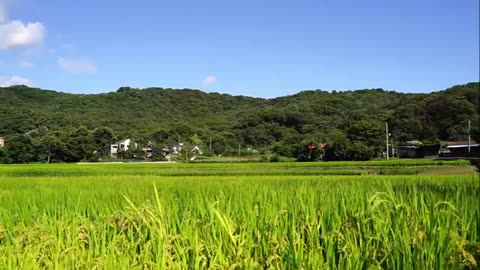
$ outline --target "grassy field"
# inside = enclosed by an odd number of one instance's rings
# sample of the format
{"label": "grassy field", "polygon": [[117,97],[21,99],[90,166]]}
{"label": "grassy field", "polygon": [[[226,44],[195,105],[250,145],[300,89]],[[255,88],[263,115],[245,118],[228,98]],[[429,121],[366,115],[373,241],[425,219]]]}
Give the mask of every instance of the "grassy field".
{"label": "grassy field", "polygon": [[[468,163],[464,161],[435,161],[413,160],[384,162],[290,163],[177,164],[14,165],[0,166],[0,269],[266,269],[477,269],[480,261],[480,180],[475,173],[431,175],[433,171],[468,172]],[[400,174],[417,169],[417,175],[379,175],[387,170]]]}
{"label": "grassy field", "polygon": [[85,176],[169,176],[222,176],[301,175],[331,175],[392,174],[397,175],[431,173],[441,169],[445,172],[452,170],[458,174],[472,173],[475,171],[467,160],[431,160],[406,159],[402,160],[351,162],[310,162],[268,163],[173,163],[151,164],[134,163],[112,164],[97,164],[93,163],[81,164],[52,164],[14,165],[0,166],[0,177],[62,177]]}

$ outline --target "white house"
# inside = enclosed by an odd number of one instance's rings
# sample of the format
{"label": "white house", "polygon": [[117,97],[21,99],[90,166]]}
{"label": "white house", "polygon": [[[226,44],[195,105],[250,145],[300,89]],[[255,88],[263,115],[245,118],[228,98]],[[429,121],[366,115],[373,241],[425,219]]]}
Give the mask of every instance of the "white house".
{"label": "white house", "polygon": [[131,141],[130,139],[125,139],[125,140],[112,144],[111,143],[110,149],[111,157],[117,157],[118,152],[123,151],[127,151],[129,148]]}
{"label": "white house", "polygon": [[4,146],[4,138],[2,137],[0,137],[0,148],[3,148]]}
{"label": "white house", "polygon": [[198,155],[202,155],[203,153],[203,152],[200,148],[200,147],[195,145],[195,147],[194,145],[191,151],[193,155],[192,156],[190,160],[192,160],[192,161],[197,159],[197,155],[196,157],[197,153]]}
{"label": "white house", "polygon": [[203,151],[199,148],[201,147],[195,145],[194,147],[193,145],[193,147],[191,151],[192,151],[192,153],[196,154],[203,155]]}

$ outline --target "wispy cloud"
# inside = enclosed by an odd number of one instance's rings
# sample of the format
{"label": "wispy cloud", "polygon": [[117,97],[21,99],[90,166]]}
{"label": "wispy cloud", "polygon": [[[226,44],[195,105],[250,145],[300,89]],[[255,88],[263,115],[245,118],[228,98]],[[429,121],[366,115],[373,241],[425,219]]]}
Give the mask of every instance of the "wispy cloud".
{"label": "wispy cloud", "polygon": [[27,48],[34,47],[38,46],[42,44],[46,33],[46,28],[42,23],[38,22],[31,22],[25,23],[19,20],[8,21],[7,12],[5,6],[0,3],[0,49]]}
{"label": "wispy cloud", "polygon": [[65,72],[77,74],[92,74],[96,73],[98,69],[96,64],[89,60],[85,59],[76,59],[70,58],[58,57],[57,62],[58,64]]}
{"label": "wispy cloud", "polygon": [[27,60],[20,60],[18,64],[20,68],[25,69],[29,69],[33,67],[33,63]]}
{"label": "wispy cloud", "polygon": [[14,85],[24,85],[31,86],[33,85],[31,81],[25,78],[18,76],[15,75],[9,78],[4,78],[0,77],[0,87],[6,87]]}
{"label": "wispy cloud", "polygon": [[6,8],[3,6],[1,2],[0,3],[0,23],[1,23],[7,20],[7,15]]}
{"label": "wispy cloud", "polygon": [[211,75],[206,77],[202,80],[202,84],[205,86],[211,85],[216,83],[217,82],[217,78],[218,77],[214,76]]}

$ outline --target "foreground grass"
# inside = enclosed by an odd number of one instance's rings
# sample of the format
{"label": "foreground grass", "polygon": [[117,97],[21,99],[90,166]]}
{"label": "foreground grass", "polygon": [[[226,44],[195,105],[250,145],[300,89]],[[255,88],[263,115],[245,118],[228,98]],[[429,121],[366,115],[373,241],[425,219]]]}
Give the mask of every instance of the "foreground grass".
{"label": "foreground grass", "polygon": [[[5,173],[5,167],[0,167],[0,269],[204,269],[209,268],[270,269],[457,269],[478,267],[480,252],[480,202],[479,179],[474,175],[424,176],[310,176],[280,175],[238,176],[164,176],[146,175],[133,173],[130,165],[113,167],[104,165],[87,167],[97,175],[93,176],[75,176],[73,169],[71,177],[36,176],[20,177]],[[129,173],[125,177],[115,174],[109,175],[103,171],[112,168]],[[37,166],[24,166],[26,170],[40,171]]]}

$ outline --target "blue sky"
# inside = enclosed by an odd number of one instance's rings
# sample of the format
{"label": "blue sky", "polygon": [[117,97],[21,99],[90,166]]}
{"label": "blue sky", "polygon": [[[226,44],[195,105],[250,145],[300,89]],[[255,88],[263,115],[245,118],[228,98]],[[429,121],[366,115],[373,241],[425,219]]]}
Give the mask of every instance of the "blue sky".
{"label": "blue sky", "polygon": [[75,93],[96,93],[114,91],[120,86],[192,88],[215,92],[263,97],[283,96],[307,89],[346,90],[369,88],[381,88],[405,92],[429,92],[444,89],[453,85],[479,80],[479,0],[344,0],[334,1],[312,0],[260,0],[150,1],[88,0],[76,1],[54,0],[0,0],[0,85],[26,83],[42,88]]}

